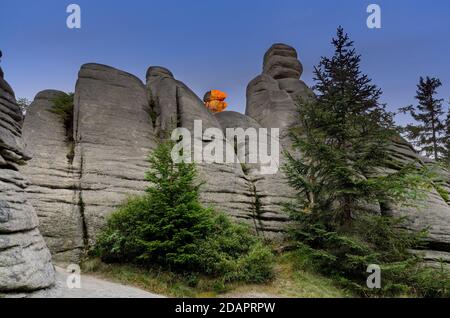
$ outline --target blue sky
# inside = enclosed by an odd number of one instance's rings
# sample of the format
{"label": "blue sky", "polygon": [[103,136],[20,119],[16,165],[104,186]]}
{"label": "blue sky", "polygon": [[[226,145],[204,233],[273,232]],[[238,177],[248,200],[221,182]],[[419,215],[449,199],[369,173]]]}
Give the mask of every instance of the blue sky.
{"label": "blue sky", "polygon": [[[38,0],[0,0],[0,47],[3,51],[2,67],[17,96],[31,99],[38,91],[50,88],[73,92],[79,66],[88,62],[107,64],[132,73],[144,80],[146,69],[152,65],[165,66],[201,96],[209,89],[221,89],[229,94],[230,110],[245,111],[245,89],[249,81],[261,72],[263,54],[272,43],[283,42],[296,47],[304,67],[303,81],[312,85],[312,70],[322,56],[331,54],[330,40],[339,24],[350,34],[363,58],[362,68],[384,91],[383,100],[392,109],[412,103],[419,75],[437,76],[443,81],[441,96],[448,101],[450,93],[450,0],[371,0],[307,0],[166,0],[162,1],[140,0],[117,1],[113,0]],[[66,27],[66,7],[71,3],[80,4],[82,11],[82,29],[72,31]],[[382,11],[382,30],[368,29],[366,25],[366,6],[371,3],[380,4]],[[399,118],[401,123],[407,118]]]}

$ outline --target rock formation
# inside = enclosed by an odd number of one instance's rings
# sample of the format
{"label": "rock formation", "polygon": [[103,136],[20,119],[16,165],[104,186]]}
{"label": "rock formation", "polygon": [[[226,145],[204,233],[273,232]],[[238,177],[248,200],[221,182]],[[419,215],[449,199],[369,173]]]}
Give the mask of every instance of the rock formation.
{"label": "rock formation", "polygon": [[3,72],[0,67],[0,294],[23,293],[29,293],[48,288],[54,284],[54,269],[51,263],[51,255],[38,229],[38,219],[33,208],[27,200],[25,192],[27,183],[17,168],[31,158],[26,152],[22,138],[22,113],[16,102],[13,90],[3,78]]}
{"label": "rock formation", "polygon": [[105,216],[129,196],[143,194],[147,185],[144,178],[145,173],[148,169],[146,159],[155,145],[152,122],[149,113],[149,106],[145,87],[137,77],[107,66],[95,64],[88,64],[81,67],[75,92],[74,109],[74,127],[75,155],[73,164],[80,173],[80,192],[79,203],[85,223],[85,238],[92,243],[98,231],[104,224]]}
{"label": "rock formation", "polygon": [[[159,139],[167,138],[174,128],[183,127],[194,133],[195,120],[202,120],[202,132],[211,127],[225,132],[227,128],[280,128],[281,151],[292,150],[288,130],[298,124],[296,100],[313,98],[313,91],[301,80],[302,66],[294,48],[284,44],[275,44],[265,53],[262,73],[249,83],[247,90],[247,102],[246,115],[233,112],[213,113],[207,109],[201,99],[164,67],[150,67],[147,72],[145,85],[135,76],[107,66],[92,64],[82,65],[75,91],[72,145],[68,140],[61,120],[47,110],[52,107],[51,99],[62,92],[44,91],[37,95],[25,121],[24,135],[35,158],[22,170],[30,177],[32,185],[29,189],[30,199],[41,218],[41,229],[57,261],[78,261],[83,250],[92,244],[107,215],[129,195],[141,194],[147,185],[143,175],[148,168],[146,158]],[[289,217],[283,212],[283,204],[293,196],[293,191],[285,184],[282,170],[274,175],[258,175],[260,164],[247,164],[242,157],[234,163],[198,164],[200,177],[205,183],[202,193],[203,202],[240,220],[245,220],[261,235],[268,238],[281,238]],[[437,191],[431,189],[420,207],[381,207],[381,213],[407,216],[409,228],[417,230],[430,226],[429,260],[450,251],[450,208]],[[392,144],[392,156],[405,163],[416,162],[425,164],[407,143],[399,139]],[[205,146],[212,142],[211,138],[201,136],[197,144]],[[233,141],[224,139],[220,140],[229,146]],[[450,187],[450,177],[447,176],[447,187]],[[240,143],[235,152],[243,150]]]}
{"label": "rock formation", "polygon": [[73,136],[67,136],[61,118],[49,111],[53,106],[52,99],[61,92],[45,91],[38,94],[30,107],[24,126],[25,139],[34,155],[29,165],[23,169],[32,184],[29,191],[31,200],[41,218],[41,229],[57,262],[67,263],[78,262],[86,248],[92,245],[99,230],[105,224],[105,217],[129,196],[143,194],[147,184],[143,176],[148,168],[146,158],[155,145],[155,141],[145,86],[139,79],[132,75],[107,66],[95,64],[86,64],[81,67],[74,97],[73,124]]}

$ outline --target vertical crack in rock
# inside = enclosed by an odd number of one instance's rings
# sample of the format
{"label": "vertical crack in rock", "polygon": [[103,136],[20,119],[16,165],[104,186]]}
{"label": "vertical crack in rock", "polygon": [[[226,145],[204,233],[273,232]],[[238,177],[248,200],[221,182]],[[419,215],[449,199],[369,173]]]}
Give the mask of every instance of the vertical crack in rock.
{"label": "vertical crack in rock", "polygon": [[[261,174],[261,165],[259,162],[255,163],[250,163],[249,145],[247,144],[248,138],[240,140],[234,136],[227,136],[230,142],[233,142],[235,146],[235,152],[241,164],[248,191],[247,194],[251,200],[249,212],[249,217],[254,225],[258,234],[264,238],[278,241],[283,239],[284,229],[289,222],[289,218],[284,211],[284,204],[292,199],[294,195],[293,190],[286,184],[283,172],[279,169],[275,174],[269,175]],[[262,127],[253,119],[243,114],[231,111],[224,111],[226,112],[216,113],[215,117],[219,122],[224,133],[226,133],[227,128],[242,128],[244,132],[254,130],[257,134]],[[260,140],[261,144],[273,142],[269,132],[268,140]],[[283,151],[280,145],[280,167],[284,160],[281,155]],[[244,157],[238,157],[238,153],[242,153]],[[267,149],[272,148],[267,145]]]}
{"label": "vertical crack in rock", "polygon": [[75,93],[76,140],[76,156],[80,166],[80,190],[79,203],[81,211],[83,227],[82,231],[83,239],[88,248],[92,247],[95,243],[97,235],[104,225],[108,216],[122,203],[129,197],[144,194],[148,184],[145,178],[145,173],[148,169],[147,157],[156,144],[155,134],[152,117],[149,113],[151,107],[144,84],[136,76],[108,66],[97,64],[86,64],[81,67]]}
{"label": "vertical crack in rock", "polygon": [[[180,97],[180,90],[178,86],[176,88],[176,126],[177,128],[181,128],[182,126],[182,116],[181,111],[182,113],[180,102],[181,104]],[[170,130],[169,132],[166,133],[170,133]]]}
{"label": "vertical crack in rock", "polygon": [[255,230],[258,236],[264,236],[264,232],[261,233],[261,231],[264,231],[263,224],[261,217],[262,212],[261,209],[261,203],[259,195],[257,191],[256,184],[252,181],[254,180],[249,180],[250,186],[250,191],[252,192],[253,196],[252,208]]}
{"label": "vertical crack in rock", "polygon": [[[86,218],[85,213],[85,207],[83,199],[83,194],[82,189],[80,185],[82,183],[79,183],[78,192],[78,203],[80,214],[82,225],[82,232],[84,247],[83,249],[85,253],[86,252],[89,246],[89,235],[88,231]],[[84,161],[82,151],[80,154],[80,158],[79,181],[82,179],[83,169],[83,165]]]}

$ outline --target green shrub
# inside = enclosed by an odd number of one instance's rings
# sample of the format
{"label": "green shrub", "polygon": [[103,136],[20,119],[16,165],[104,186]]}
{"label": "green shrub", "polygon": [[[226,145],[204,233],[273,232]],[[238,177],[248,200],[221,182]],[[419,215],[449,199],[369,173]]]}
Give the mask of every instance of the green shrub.
{"label": "green shrub", "polygon": [[98,237],[96,251],[105,262],[128,262],[146,266],[158,265],[170,270],[180,272],[202,273],[219,278],[225,282],[233,281],[264,282],[272,276],[272,256],[270,250],[262,245],[259,239],[244,225],[232,223],[225,215],[215,213],[212,209],[203,207],[199,200],[199,185],[195,181],[197,175],[195,165],[185,163],[175,164],[171,157],[172,143],[163,143],[157,147],[149,158],[151,168],[145,177],[153,185],[148,188],[145,196],[130,199],[111,215],[104,230]]}
{"label": "green shrub", "polygon": [[74,96],[73,92],[68,94],[62,94],[52,100],[53,106],[49,111],[59,116],[63,122],[65,130],[66,137],[66,141],[68,146],[67,158],[70,164],[73,160],[75,155],[75,144],[73,136],[73,127],[74,113],[73,115],[74,107]]}
{"label": "green shrub", "polygon": [[199,254],[202,258],[203,272],[213,275],[220,275],[224,281],[242,281],[254,283],[261,283],[268,280],[272,277],[272,270],[273,256],[269,249],[254,235],[250,231],[246,225],[233,223],[223,214],[220,214],[215,217],[214,223],[215,229],[210,237],[206,240],[199,242]]}
{"label": "green shrub", "polygon": [[[423,263],[420,255],[411,254],[410,249],[423,249],[427,232],[413,233],[402,228],[403,219],[399,218],[371,215],[367,215],[356,221],[350,230],[348,228],[332,229],[323,224],[312,219],[310,215],[304,215],[302,220],[297,217],[300,226],[291,231],[298,243],[297,260],[302,266],[333,278],[340,285],[362,296],[369,297],[411,295],[422,297],[448,297],[450,293],[450,272],[443,266],[439,269],[427,266]],[[382,279],[382,288],[370,290],[366,285],[367,274],[366,269],[369,264],[376,264],[381,267]]]}
{"label": "green shrub", "polygon": [[69,130],[71,129],[73,125],[72,121],[73,121],[74,96],[72,92],[68,94],[62,94],[52,100],[53,106],[49,111],[59,116],[63,121],[66,129]]}

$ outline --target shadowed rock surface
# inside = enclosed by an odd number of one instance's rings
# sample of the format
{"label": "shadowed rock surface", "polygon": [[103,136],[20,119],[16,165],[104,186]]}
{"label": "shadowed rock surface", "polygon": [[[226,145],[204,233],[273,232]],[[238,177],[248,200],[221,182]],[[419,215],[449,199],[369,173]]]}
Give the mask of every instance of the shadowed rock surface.
{"label": "shadowed rock surface", "polygon": [[25,191],[27,183],[18,169],[19,165],[25,164],[29,158],[24,149],[21,130],[22,120],[22,113],[16,102],[13,90],[3,78],[3,72],[0,67],[0,293],[10,294],[20,292],[28,293],[51,287],[54,283],[55,279],[54,269],[51,263],[51,255],[38,229],[38,219],[33,208],[26,199]]}

